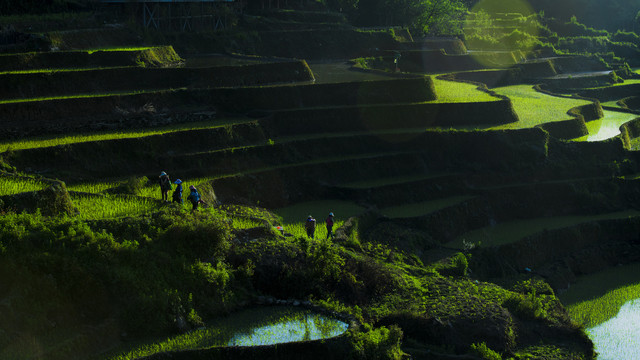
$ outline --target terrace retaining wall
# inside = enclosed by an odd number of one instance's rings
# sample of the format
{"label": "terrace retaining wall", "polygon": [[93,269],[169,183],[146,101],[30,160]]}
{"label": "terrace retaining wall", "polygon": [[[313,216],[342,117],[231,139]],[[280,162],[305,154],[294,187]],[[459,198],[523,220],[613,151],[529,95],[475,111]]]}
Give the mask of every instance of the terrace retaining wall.
{"label": "terrace retaining wall", "polygon": [[446,127],[466,125],[495,124],[504,124],[519,121],[509,99],[491,102],[449,103],[432,103],[397,105],[393,104],[338,108],[290,110],[277,112],[271,117],[260,120],[267,132],[273,136],[289,136],[313,133],[334,132],[338,129],[342,132],[349,131],[381,131],[406,128],[425,129],[432,127]]}
{"label": "terrace retaining wall", "polygon": [[73,51],[39,52],[12,54],[0,55],[0,71],[14,71],[25,70],[66,68],[64,69],[83,68],[138,66],[142,64],[145,66],[165,66],[179,63],[181,59],[175,52],[172,46],[163,46],[146,49],[136,50],[108,51]]}
{"label": "terrace retaining wall", "polygon": [[223,87],[252,86],[265,84],[310,81],[314,79],[311,71],[305,61],[298,61],[204,68],[150,68],[134,67],[73,71],[56,71],[41,73],[11,74],[0,74],[0,99],[19,99],[91,93],[109,93],[127,91],[180,88],[186,87],[193,88],[212,88]]}
{"label": "terrace retaining wall", "polygon": [[[247,112],[258,109],[273,109],[304,106],[353,105],[371,102],[420,102],[430,100],[435,97],[432,80],[428,78],[409,78],[388,80],[331,84],[321,84],[267,87],[161,91],[131,95],[116,95],[82,98],[73,98],[32,102],[21,102],[0,104],[0,120],[4,125],[0,132],[0,138],[11,138],[49,133],[60,133],[70,130],[76,131],[109,128],[127,128],[145,126],[152,124],[202,120],[195,109],[209,111],[213,109],[221,109],[232,112]],[[153,111],[148,111],[150,105]]]}
{"label": "terrace retaining wall", "polygon": [[591,98],[595,98],[602,102],[605,102],[617,100],[627,97],[636,95],[640,93],[640,84],[630,84],[624,85],[611,86],[600,88],[588,89],[584,89],[577,93],[581,96]]}

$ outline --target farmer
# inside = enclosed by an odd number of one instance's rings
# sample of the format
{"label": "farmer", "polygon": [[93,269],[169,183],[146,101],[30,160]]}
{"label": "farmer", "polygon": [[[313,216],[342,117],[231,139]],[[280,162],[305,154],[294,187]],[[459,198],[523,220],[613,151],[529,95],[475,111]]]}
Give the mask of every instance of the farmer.
{"label": "farmer", "polygon": [[326,222],[327,234],[327,239],[333,237],[332,229],[334,224],[334,215],[331,211],[325,221]]}
{"label": "farmer", "polygon": [[307,234],[310,239],[314,239],[314,235],[316,226],[316,220],[310,215],[309,215],[305,223],[305,227]]}
{"label": "farmer", "polygon": [[187,199],[191,201],[192,205],[193,206],[192,211],[196,211],[198,208],[198,204],[203,201],[200,199],[200,195],[195,187],[195,186],[192,185],[188,188],[190,188],[190,193]]}
{"label": "farmer", "polygon": [[176,202],[180,204],[183,204],[183,200],[182,195],[183,191],[182,184],[181,186],[182,182],[179,178],[173,183],[176,184],[176,188],[173,192],[172,197],[174,202]]}
{"label": "farmer", "polygon": [[168,203],[168,193],[172,186],[171,185],[171,181],[168,174],[164,171],[162,171],[159,177],[159,183],[161,191],[162,199],[163,201],[167,201]]}

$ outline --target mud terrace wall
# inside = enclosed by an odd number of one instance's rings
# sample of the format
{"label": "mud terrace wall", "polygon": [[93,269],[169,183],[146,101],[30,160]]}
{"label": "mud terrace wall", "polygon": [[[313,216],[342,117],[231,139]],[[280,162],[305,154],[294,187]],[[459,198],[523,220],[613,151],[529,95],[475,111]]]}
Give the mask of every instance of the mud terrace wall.
{"label": "mud terrace wall", "polygon": [[[424,73],[437,72],[475,70],[482,69],[489,67],[503,67],[513,65],[517,62],[513,53],[474,53],[474,56],[468,54],[458,55],[450,55],[441,50],[415,50],[413,51],[400,51],[401,56],[398,62],[398,67],[403,71]],[[387,63],[393,63],[395,53],[388,51],[384,57]],[[492,64],[492,66],[483,64]]]}
{"label": "mud terrace wall", "polygon": [[[484,278],[494,278],[514,275],[527,267],[544,277],[554,289],[563,289],[578,276],[592,273],[622,264],[640,261],[640,245],[637,235],[640,230],[640,218],[635,218],[589,222],[558,230],[548,231],[530,236],[516,242],[498,247],[481,248],[472,256],[479,261],[471,264],[476,270],[476,274]],[[489,262],[493,266],[486,266]]]}
{"label": "mud terrace wall", "polygon": [[180,58],[175,52],[172,46],[165,46],[139,50],[105,51],[69,51],[47,52],[37,52],[13,54],[0,55],[0,71],[12,71],[36,69],[75,68],[132,66],[146,65],[144,66],[162,66],[174,64],[179,62]]}
{"label": "mud terrace wall", "polygon": [[[432,80],[428,78],[414,78],[388,80],[377,82],[362,82],[331,84],[318,84],[266,87],[225,88],[213,89],[162,91],[130,95],[114,95],[98,97],[76,98],[0,104],[0,119],[4,126],[0,131],[0,138],[7,138],[52,133],[59,133],[70,130],[74,131],[116,128],[127,128],[170,123],[202,120],[198,113],[194,113],[194,108],[199,109],[243,113],[258,109],[267,110],[290,107],[311,106],[336,106],[355,105],[365,102],[418,102],[432,100],[435,96]],[[181,109],[186,109],[183,115]]]}
{"label": "mud terrace wall", "polygon": [[446,54],[455,55],[462,55],[467,53],[467,49],[461,39],[455,38],[449,39],[425,39],[413,42],[401,43],[402,49],[411,50],[443,50]]}
{"label": "mud terrace wall", "polygon": [[164,89],[181,88],[206,88],[248,86],[253,86],[263,84],[296,82],[313,80],[313,74],[304,60],[287,62],[257,64],[238,66],[225,66],[209,68],[153,68],[133,67],[76,71],[55,71],[43,73],[11,74],[0,74],[0,98],[9,99],[32,98],[90,93],[107,93],[136,90]]}
{"label": "mud terrace wall", "polygon": [[260,121],[268,132],[274,135],[285,136],[298,135],[312,133],[333,132],[335,128],[344,131],[383,131],[393,129],[424,129],[430,127],[446,127],[464,125],[491,124],[503,124],[519,121],[509,100],[501,100],[492,102],[452,103],[431,103],[404,105],[377,105],[339,108],[295,110],[276,112],[273,116]]}
{"label": "mud terrace wall", "polygon": [[591,89],[587,89],[581,90],[578,94],[581,96],[591,98],[595,98],[602,102],[605,102],[617,100],[627,97],[631,96],[635,96],[640,93],[640,84],[629,84],[627,85],[622,85]]}

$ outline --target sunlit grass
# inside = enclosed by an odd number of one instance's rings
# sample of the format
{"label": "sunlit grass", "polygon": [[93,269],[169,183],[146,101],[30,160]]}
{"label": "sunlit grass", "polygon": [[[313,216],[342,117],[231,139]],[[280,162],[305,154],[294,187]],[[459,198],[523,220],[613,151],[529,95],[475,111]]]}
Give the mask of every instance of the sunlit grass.
{"label": "sunlit grass", "polygon": [[90,196],[71,194],[71,198],[74,204],[77,208],[79,212],[78,216],[82,219],[100,219],[142,215],[156,210],[161,206],[159,201],[151,199],[138,197],[128,197],[112,195],[98,196]]}
{"label": "sunlit grass", "polygon": [[[118,92],[116,91],[108,93],[101,93],[81,94],[58,96],[40,97],[34,98],[14,99],[0,100],[0,104],[19,103],[32,103],[44,101],[57,100],[73,99],[94,98],[117,96],[133,95],[149,93],[158,92],[158,90],[138,90],[134,91],[126,91]],[[176,88],[171,90],[177,90]]]}
{"label": "sunlit grass", "polygon": [[500,87],[492,89],[497,93],[509,97],[519,118],[518,122],[501,125],[491,129],[512,129],[531,128],[541,124],[558,121],[571,119],[572,117],[566,113],[571,109],[578,106],[591,104],[591,102],[586,100],[562,98],[552,96],[539,92],[535,91],[531,85],[514,85],[512,86]]}
{"label": "sunlit grass", "polygon": [[85,133],[70,134],[61,136],[47,136],[10,141],[0,142],[0,153],[9,150],[17,150],[64,145],[84,142],[135,138],[182,131],[207,129],[242,123],[250,120],[244,119],[216,119],[209,121],[193,122],[171,125],[149,129],[135,129],[116,131],[108,131]]}
{"label": "sunlit grass", "polygon": [[0,75],[14,74],[18,75],[25,74],[39,74],[43,73],[66,72],[75,72],[97,70],[106,70],[115,69],[130,68],[125,66],[115,66],[113,67],[106,67],[84,68],[55,68],[38,69],[22,70],[4,71],[0,71]]}
{"label": "sunlit grass", "polygon": [[42,190],[48,186],[48,184],[34,179],[11,177],[0,176],[0,196],[5,195],[12,195],[25,192],[37,191]]}
{"label": "sunlit grass", "polygon": [[134,359],[160,352],[207,348],[215,346],[251,346],[275,344],[297,341],[324,339],[334,337],[346,331],[348,324],[304,309],[285,307],[260,307],[242,311],[223,318],[219,318],[208,322],[207,328],[168,338],[163,341],[140,345],[134,349],[108,359],[113,360],[125,360]]}
{"label": "sunlit grass", "polygon": [[477,89],[477,85],[466,83],[437,79],[436,77],[432,77],[436,91],[437,99],[435,102],[445,103],[466,102],[482,102],[499,101],[500,99]]}

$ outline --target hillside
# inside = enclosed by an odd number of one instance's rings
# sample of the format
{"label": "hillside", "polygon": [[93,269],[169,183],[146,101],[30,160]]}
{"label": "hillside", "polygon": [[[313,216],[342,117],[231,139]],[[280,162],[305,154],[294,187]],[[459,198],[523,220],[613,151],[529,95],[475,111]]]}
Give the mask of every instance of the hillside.
{"label": "hillside", "polygon": [[[43,14],[37,24],[28,17],[16,17],[0,50],[0,311],[0,359],[296,359],[593,359],[597,356],[584,324],[572,319],[558,296],[580,277],[639,261],[640,195],[638,188],[638,76],[628,65],[639,60],[631,50],[623,56],[553,52],[546,46],[502,49],[457,38],[414,39],[406,29],[361,29],[352,26],[342,14],[307,10],[254,10],[239,16],[236,28],[224,31],[158,31],[102,21],[113,15],[107,12],[62,21]],[[256,316],[305,319],[302,339],[284,343],[241,342],[235,337],[267,323]],[[157,179],[162,171],[183,182],[183,203],[162,201]],[[503,24],[525,18],[502,13],[488,27],[495,38],[505,34]],[[191,184],[198,189],[204,202],[195,211],[187,198]],[[308,237],[303,225],[311,214],[318,221],[314,237]],[[332,237],[324,226],[328,213],[336,213]],[[273,330],[258,337],[269,338],[289,330]],[[303,309],[304,315],[292,315],[290,308]],[[310,328],[317,328],[321,336],[312,338]]]}

